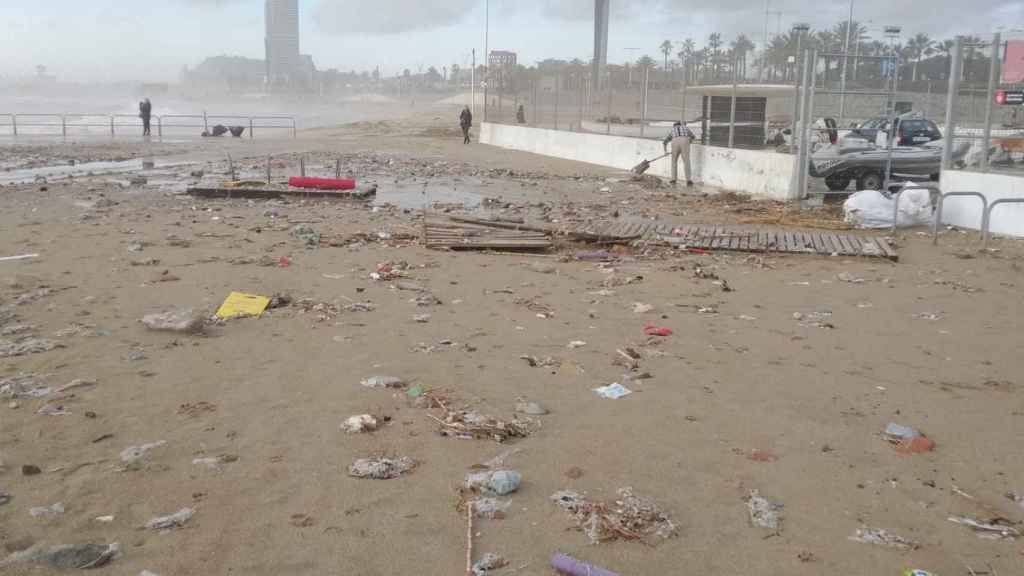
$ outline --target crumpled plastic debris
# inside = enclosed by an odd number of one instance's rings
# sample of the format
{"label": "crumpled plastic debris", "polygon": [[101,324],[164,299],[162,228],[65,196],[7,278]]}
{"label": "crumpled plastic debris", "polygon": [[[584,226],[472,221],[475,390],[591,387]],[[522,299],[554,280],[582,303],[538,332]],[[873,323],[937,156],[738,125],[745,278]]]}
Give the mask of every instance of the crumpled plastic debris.
{"label": "crumpled plastic debris", "polygon": [[201,333],[205,328],[206,319],[191,309],[182,309],[156,314],[152,314],[144,316],[141,321],[146,327],[152,330],[190,334]]}
{"label": "crumpled plastic debris", "polygon": [[315,231],[313,228],[306,225],[299,225],[292,230],[292,234],[299,239],[308,247],[316,247],[320,245],[321,239],[321,234]]}
{"label": "crumpled plastic debris", "polygon": [[59,348],[64,348],[63,344],[52,340],[39,338],[30,338],[14,342],[6,340],[0,340],[0,358],[14,357],[47,352]]}
{"label": "crumpled plastic debris", "polygon": [[857,542],[874,544],[889,547],[901,549],[915,549],[919,547],[918,543],[901,537],[891,533],[883,529],[862,528],[856,530],[854,534],[847,539]]}
{"label": "crumpled plastic debris", "polygon": [[470,489],[474,490],[487,494],[501,496],[507,495],[517,491],[523,478],[519,472],[510,470],[499,470],[495,471],[472,472],[466,475],[465,486]]}
{"label": "crumpled plastic debris", "polygon": [[12,498],[11,494],[1,489],[0,490],[0,506],[4,505],[10,502]]}
{"label": "crumpled plastic debris", "polygon": [[747,498],[747,504],[751,523],[756,526],[774,530],[778,530],[781,524],[781,520],[778,512],[779,506],[770,502],[766,499],[759,495],[759,490],[751,490]]}
{"label": "crumpled plastic debris", "polygon": [[367,414],[350,416],[346,421],[341,424],[340,429],[348,434],[370,432],[376,430],[378,426],[378,420],[371,415]]}
{"label": "crumpled plastic debris", "polygon": [[224,454],[216,457],[212,457],[196,458],[192,460],[192,465],[203,465],[211,469],[217,470],[221,469],[222,465],[228,463],[235,462],[239,459],[237,455],[229,454]]}
{"label": "crumpled plastic debris", "polygon": [[672,335],[673,331],[669,328],[665,327],[659,327],[651,325],[644,326],[644,333],[649,336],[667,337]]}
{"label": "crumpled plastic debris", "polygon": [[39,507],[32,507],[29,512],[32,517],[39,518],[52,518],[63,515],[65,512],[65,508],[63,503],[59,502],[49,506]]}
{"label": "crumpled plastic debris", "polygon": [[560,491],[553,494],[550,499],[572,516],[579,529],[585,533],[593,544],[619,539],[640,540],[649,543],[651,538],[667,539],[676,536],[678,529],[667,513],[663,511],[651,500],[633,495],[632,487],[624,487],[617,490],[617,498],[613,503],[593,502],[573,491]]}
{"label": "crumpled plastic debris", "polygon": [[356,460],[348,469],[348,474],[353,477],[367,479],[395,479],[411,471],[419,464],[413,459],[408,457],[392,458],[379,457],[381,458],[365,458]]}
{"label": "crumpled plastic debris", "polygon": [[948,520],[955,523],[968,526],[974,529],[977,536],[982,539],[999,540],[1004,539],[1013,540],[1022,535],[1019,530],[1007,524],[1005,520],[1001,519],[996,519],[989,522],[982,522],[972,518],[967,517],[949,516]]}
{"label": "crumpled plastic debris", "polygon": [[43,377],[32,373],[21,373],[16,376],[0,380],[0,396],[11,398],[40,398],[50,394],[54,391],[51,387],[43,386]]}
{"label": "crumpled plastic debris", "polygon": [[0,567],[8,562],[26,561],[33,563],[47,564],[57,569],[93,569],[101,567],[107,564],[118,556],[120,552],[120,545],[116,542],[108,545],[94,544],[61,545],[42,550],[30,550],[17,555],[6,562],[0,563]]}
{"label": "crumpled plastic debris", "polygon": [[491,553],[487,553],[479,560],[472,564],[472,572],[473,576],[486,576],[490,571],[502,568],[508,564],[507,560],[499,555]]}
{"label": "crumpled plastic debris", "polygon": [[504,518],[506,510],[510,507],[511,501],[502,502],[496,498],[486,497],[482,497],[474,500],[472,502],[474,516],[478,518],[493,519],[499,519]]}
{"label": "crumpled plastic debris", "polygon": [[130,464],[138,461],[148,456],[149,452],[155,448],[165,445],[166,441],[161,440],[156,442],[135,446],[131,446],[123,450],[120,454],[121,461],[126,464]]}
{"label": "crumpled plastic debris", "polygon": [[154,517],[145,523],[144,528],[151,530],[168,530],[180,527],[190,520],[194,516],[195,510],[191,508],[186,507],[170,515]]}
{"label": "crumpled plastic debris", "polygon": [[370,388],[404,388],[407,384],[404,379],[391,376],[372,376],[361,381],[362,386]]}
{"label": "crumpled plastic debris", "polygon": [[618,399],[633,393],[633,391],[618,383],[614,383],[603,387],[594,388],[593,390],[600,396],[607,399]]}

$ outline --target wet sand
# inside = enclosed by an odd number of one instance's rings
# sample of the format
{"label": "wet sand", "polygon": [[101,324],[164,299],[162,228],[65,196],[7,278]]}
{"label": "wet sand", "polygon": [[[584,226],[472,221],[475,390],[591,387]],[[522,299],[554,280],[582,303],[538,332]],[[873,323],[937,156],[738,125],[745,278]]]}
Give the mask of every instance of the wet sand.
{"label": "wet sand", "polygon": [[[476,553],[499,552],[511,562],[500,574],[552,574],[546,563],[558,550],[623,574],[897,574],[914,567],[940,574],[1015,573],[1024,561],[1021,540],[985,541],[947,516],[1024,520],[1024,510],[1004,495],[1024,492],[1024,413],[1019,306],[1024,251],[1018,241],[996,240],[997,252],[983,254],[973,233],[945,232],[936,248],[920,229],[899,233],[900,262],[807,256],[693,255],[652,247],[627,247],[613,264],[569,261],[575,246],[551,256],[432,252],[398,236],[416,232],[417,212],[353,202],[198,200],[159,186],[127,185],[98,176],[0,188],[0,256],[39,252],[34,260],[0,263],[2,327],[31,324],[28,334],[59,341],[65,348],[0,361],[0,378],[36,372],[55,388],[79,378],[98,382],[64,403],[70,416],[37,415],[46,399],[4,399],[0,409],[0,487],[14,498],[0,509],[0,550],[89,542],[122,544],[122,556],[99,571],[111,574],[455,574],[464,571],[466,519],[455,510],[457,488],[471,466],[515,448],[507,463],[525,478],[504,519],[477,521]],[[228,141],[164,146],[156,155],[137,142],[96,149],[196,164],[179,168],[181,180],[200,167],[208,179],[226,171],[225,153],[255,176],[269,153],[284,163],[276,174],[296,173],[300,153],[333,172],[330,159],[341,154],[349,166],[378,171],[381,196],[425,186],[446,203],[449,190],[502,201],[487,204],[493,212],[554,220],[643,216],[716,224],[733,223],[767,207],[737,199],[707,199],[638,186],[609,170],[475,145],[463,147],[438,110],[406,123],[367,123],[303,133],[297,140]],[[650,546],[622,541],[592,546],[548,497],[565,488],[608,500],[624,485],[657,502],[679,526],[679,536]],[[400,391],[365,389],[360,379],[389,374],[447,392],[457,403],[509,420],[518,397],[538,402],[551,411],[529,437],[505,444],[439,437],[437,424]],[[376,309],[322,319],[296,305],[212,326],[204,337],[151,332],[137,321],[145,314],[190,307],[211,315],[232,290],[333,304],[372,303]],[[388,481],[351,479],[345,469],[357,458],[383,454],[414,457],[421,465],[406,477]],[[443,303],[425,308],[410,301],[417,295],[369,278],[379,263],[407,261],[410,280],[426,286]],[[640,350],[640,370],[654,377],[628,383],[634,394],[618,400],[600,399],[591,388],[624,380],[616,349]],[[937,443],[932,453],[901,455],[880,434],[889,421],[916,427]],[[751,526],[744,497],[753,489],[783,508],[779,533]],[[920,544],[916,550],[898,550],[848,540],[861,527],[882,528]],[[338,429],[347,416],[386,413],[392,421],[373,434],[348,435]],[[164,534],[139,529],[148,519],[187,507],[197,512],[184,527]],[[123,470],[118,454],[128,446],[165,440],[138,469]],[[309,248],[290,231],[309,225],[325,238],[320,248]],[[67,511],[56,519],[33,518],[28,509],[60,502]],[[393,238],[333,247],[326,242],[381,232]],[[50,568],[14,563],[4,574],[50,574]],[[559,358],[559,368],[531,367],[521,355]],[[224,455],[238,457],[215,470],[191,461]],[[733,292],[693,273],[698,266],[726,279]],[[645,337],[646,324],[670,327],[669,338]],[[70,149],[53,145],[40,152],[59,163]],[[752,460],[753,450],[771,452],[775,461]],[[25,464],[40,466],[42,475],[22,476]],[[288,267],[258,265],[286,255]],[[638,315],[634,303],[649,303],[654,310]],[[824,328],[805,318],[822,313]],[[551,310],[545,319],[530,302]]]}

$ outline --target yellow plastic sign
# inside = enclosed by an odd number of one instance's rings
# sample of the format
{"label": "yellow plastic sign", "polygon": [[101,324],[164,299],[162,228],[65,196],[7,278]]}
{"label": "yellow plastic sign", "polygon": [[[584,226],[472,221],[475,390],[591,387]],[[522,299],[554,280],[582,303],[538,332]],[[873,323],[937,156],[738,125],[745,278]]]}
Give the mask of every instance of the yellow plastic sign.
{"label": "yellow plastic sign", "polygon": [[260,316],[270,303],[270,299],[266,297],[262,296],[236,292],[231,292],[216,313],[217,317],[222,319],[233,318],[241,316]]}

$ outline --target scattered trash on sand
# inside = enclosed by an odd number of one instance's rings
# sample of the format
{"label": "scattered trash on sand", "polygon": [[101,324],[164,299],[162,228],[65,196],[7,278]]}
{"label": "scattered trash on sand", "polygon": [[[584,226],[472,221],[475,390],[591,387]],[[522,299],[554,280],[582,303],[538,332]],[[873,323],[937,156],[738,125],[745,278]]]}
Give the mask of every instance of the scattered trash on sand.
{"label": "scattered trash on sand", "polygon": [[118,556],[120,552],[120,546],[117,542],[108,545],[94,544],[60,545],[43,550],[28,550],[14,555],[4,562],[0,563],[0,568],[8,563],[23,562],[45,564],[58,569],[78,569],[85,570],[99,568],[107,564]]}
{"label": "scattered trash on sand", "polygon": [[979,538],[993,540],[999,540],[1004,539],[1013,540],[1022,535],[1018,529],[1013,527],[1011,522],[1004,518],[995,518],[988,522],[983,522],[972,518],[959,516],[951,516],[946,519],[952,522],[973,528],[976,534]]}
{"label": "scattered trash on sand", "polygon": [[1024,512],[1024,495],[1012,491],[1005,494],[1006,498],[1013,502]]}
{"label": "scattered trash on sand", "polygon": [[168,530],[181,527],[193,517],[195,510],[191,508],[184,508],[170,515],[155,517],[146,522],[145,529],[152,530]]}
{"label": "scattered trash on sand", "polygon": [[665,327],[659,327],[651,325],[646,325],[644,328],[644,333],[649,336],[667,337],[672,335],[673,331],[669,328]]}
{"label": "scattered trash on sand", "polygon": [[848,283],[859,284],[866,282],[863,278],[859,278],[848,272],[843,272],[837,275],[838,280]]}
{"label": "scattered trash on sand", "polygon": [[341,424],[340,429],[347,433],[352,434],[370,432],[376,430],[378,426],[378,422],[376,418],[368,414],[355,415],[348,418]]}
{"label": "scattered trash on sand", "polygon": [[370,274],[370,278],[377,281],[389,281],[406,276],[406,272],[410,266],[405,261],[394,263],[389,261],[377,265],[376,271]]}
{"label": "scattered trash on sand", "polygon": [[348,474],[353,477],[367,479],[394,479],[412,471],[418,464],[414,459],[407,457],[393,458],[379,457],[358,459],[348,467]]}
{"label": "scattered trash on sand", "polygon": [[586,534],[592,544],[619,539],[643,541],[649,545],[652,538],[669,539],[677,534],[677,527],[667,514],[651,501],[634,495],[630,486],[617,490],[618,499],[612,503],[590,501],[575,491],[559,491],[552,495],[551,499],[571,516],[576,523],[578,529]]}
{"label": "scattered trash on sand", "polygon": [[21,466],[21,472],[23,476],[33,476],[41,474],[43,472],[39,466],[26,464]]}
{"label": "scattered trash on sand", "polygon": [[620,576],[619,574],[581,561],[567,555],[559,553],[554,556],[550,563],[551,567],[560,573],[569,576]]}
{"label": "scattered trash on sand", "polygon": [[825,320],[832,318],[832,313],[828,311],[820,311],[805,314],[799,312],[793,313],[793,317],[801,326],[822,328],[829,329],[834,329],[835,325]]}
{"label": "scattered trash on sand", "polygon": [[202,465],[214,470],[220,470],[223,464],[235,462],[238,460],[238,456],[231,454],[226,454],[215,457],[196,458],[192,460],[192,465]]}
{"label": "scattered trash on sand", "polygon": [[532,416],[540,416],[548,414],[548,410],[536,402],[528,402],[520,399],[515,406],[515,412]]}
{"label": "scattered trash on sand", "polygon": [[317,232],[312,227],[305,225],[299,225],[292,230],[292,234],[299,239],[308,247],[318,247],[321,242],[321,234]]}
{"label": "scattered trash on sand", "polygon": [[896,451],[902,454],[918,454],[928,452],[934,449],[935,443],[914,428],[893,423],[890,423],[883,433],[884,437],[895,446]]}
{"label": "scattered trash on sand", "polygon": [[147,328],[158,331],[164,331],[188,334],[192,334],[201,333],[205,328],[205,318],[191,309],[183,309],[163,313],[147,315],[140,320]]}
{"label": "scattered trash on sand", "polygon": [[[889,228],[893,226],[894,206],[897,199],[887,197],[883,192],[874,190],[864,190],[853,194],[843,203],[844,221],[860,228]],[[930,224],[933,218],[931,197],[928,188],[907,188],[900,195],[899,207],[895,222],[898,227],[909,227]]]}
{"label": "scattered trash on sand", "polygon": [[0,506],[8,504],[12,499],[11,494],[1,489],[0,490]]}
{"label": "scattered trash on sand", "polygon": [[574,349],[586,346],[587,343],[584,341],[572,341],[566,346],[570,349]]}
{"label": "scattered trash on sand", "polygon": [[506,559],[499,555],[491,553],[486,553],[483,557],[472,565],[472,576],[485,576],[492,571],[505,567],[508,563]]}
{"label": "scattered trash on sand", "polygon": [[759,527],[779,531],[781,524],[781,519],[779,513],[780,506],[772,503],[759,495],[759,490],[751,490],[746,500],[748,508],[750,520],[753,525]]}
{"label": "scattered trash on sand", "polygon": [[603,398],[610,399],[618,399],[633,393],[633,391],[618,383],[614,383],[603,387],[594,388],[593,391]]}
{"label": "scattered trash on sand", "polygon": [[431,318],[431,314],[419,314],[413,316],[413,321],[417,323],[428,323]]}
{"label": "scattered trash on sand", "polygon": [[147,457],[150,451],[167,443],[166,441],[155,442],[136,446],[132,446],[125,449],[120,453],[120,458],[123,463],[128,464],[133,464]]}
{"label": "scattered trash on sand", "polygon": [[4,340],[0,340],[0,358],[16,357],[47,352],[59,348],[64,348],[65,346],[57,341],[41,338],[28,338],[15,342]]}
{"label": "scattered trash on sand", "polygon": [[400,378],[389,376],[372,376],[361,381],[361,385],[368,388],[403,388],[407,386],[407,382]]}
{"label": "scattered trash on sand", "polygon": [[638,302],[632,304],[632,311],[637,314],[643,314],[648,313],[654,310],[654,308],[652,305]]}
{"label": "scattered trash on sand", "polygon": [[908,540],[882,529],[863,528],[857,529],[854,534],[847,539],[857,542],[874,544],[893,548],[904,549],[917,549],[920,545],[916,542]]}
{"label": "scattered trash on sand", "polygon": [[495,471],[473,472],[466,475],[465,486],[470,489],[489,495],[504,496],[517,491],[522,481],[522,477],[520,473],[512,470],[499,470]]}
{"label": "scattered trash on sand", "polygon": [[32,517],[39,518],[52,518],[60,516],[65,513],[65,508],[63,503],[59,502],[49,506],[41,507],[32,507],[29,512]]}
{"label": "scattered trash on sand", "polygon": [[266,310],[270,303],[270,298],[262,296],[237,292],[231,292],[224,301],[216,313],[217,318],[225,319],[250,316],[255,317],[259,317]]}
{"label": "scattered trash on sand", "polygon": [[50,394],[54,391],[51,387],[45,386],[44,378],[39,375],[31,373],[21,373],[16,376],[0,380],[0,396],[8,398],[40,398]]}
{"label": "scattered trash on sand", "polygon": [[489,519],[503,519],[507,510],[511,506],[511,501],[502,502],[495,498],[487,497],[480,497],[471,501],[474,515],[478,518]]}
{"label": "scattered trash on sand", "polygon": [[442,404],[441,406],[446,412],[443,419],[429,414],[427,415],[441,426],[441,435],[465,439],[476,439],[487,438],[492,439],[500,443],[515,438],[527,437],[531,432],[531,422],[518,419],[514,417],[512,421],[505,421],[493,416],[483,414],[470,410],[450,410]]}

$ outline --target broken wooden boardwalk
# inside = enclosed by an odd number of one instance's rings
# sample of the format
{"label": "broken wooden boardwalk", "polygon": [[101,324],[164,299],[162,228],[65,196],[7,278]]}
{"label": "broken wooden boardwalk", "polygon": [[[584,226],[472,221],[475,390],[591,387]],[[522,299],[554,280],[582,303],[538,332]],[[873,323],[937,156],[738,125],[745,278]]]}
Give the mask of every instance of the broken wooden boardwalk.
{"label": "broken wooden boardwalk", "polygon": [[346,191],[267,187],[263,188],[249,187],[191,187],[186,190],[188,194],[196,197],[207,198],[230,198],[269,199],[292,196],[307,198],[326,198],[352,200],[362,200],[375,196],[377,191],[376,185],[368,188]]}
{"label": "broken wooden boardwalk", "polygon": [[894,261],[898,260],[898,254],[883,237],[857,235],[831,231],[806,231],[787,229],[753,229],[749,227],[704,225],[675,225],[664,222],[633,220],[627,220],[620,222],[602,223],[584,228],[580,231],[586,234],[624,241],[639,239],[662,240],[674,245],[695,249],[765,253],[785,253],[873,257],[887,258]]}
{"label": "broken wooden boardwalk", "polygon": [[490,222],[467,218],[453,218],[442,220],[435,217],[425,216],[423,224],[423,239],[426,247],[438,249],[467,250],[546,250],[552,247],[551,233],[532,229],[519,229],[517,224],[497,221]]}

